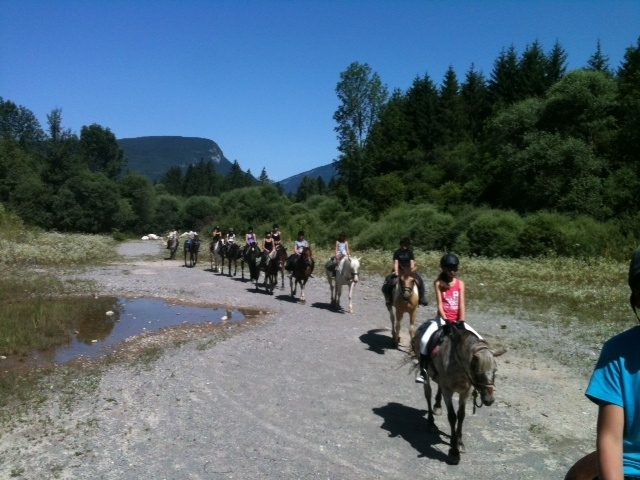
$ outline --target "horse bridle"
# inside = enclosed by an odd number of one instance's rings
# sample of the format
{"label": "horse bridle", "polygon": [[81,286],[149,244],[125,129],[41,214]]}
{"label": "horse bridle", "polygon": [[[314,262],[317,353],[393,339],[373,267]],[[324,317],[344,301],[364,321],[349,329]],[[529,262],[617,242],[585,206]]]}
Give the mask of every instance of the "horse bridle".
{"label": "horse bridle", "polygon": [[[483,404],[481,399],[479,404],[477,398],[478,396],[478,390],[483,389],[491,389],[491,392],[495,391],[495,386],[493,382],[485,384],[482,384],[475,381],[466,365],[462,362],[460,357],[456,354],[457,359],[460,364],[464,366],[464,372],[474,389],[472,393],[473,401],[473,414],[475,414],[476,408],[482,408]],[[480,351],[485,350],[490,350],[488,346],[484,340],[479,340],[483,344],[472,350],[472,357],[476,356]]]}

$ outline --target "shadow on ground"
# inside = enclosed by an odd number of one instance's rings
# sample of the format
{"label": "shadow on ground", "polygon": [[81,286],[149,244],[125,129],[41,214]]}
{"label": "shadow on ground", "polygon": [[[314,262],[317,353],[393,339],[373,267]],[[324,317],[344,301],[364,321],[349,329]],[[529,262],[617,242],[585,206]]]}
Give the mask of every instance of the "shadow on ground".
{"label": "shadow on ground", "polygon": [[448,463],[449,458],[447,454],[435,446],[438,445],[447,445],[443,442],[441,437],[449,437],[445,433],[440,431],[434,432],[429,432],[427,420],[424,416],[427,411],[413,408],[392,401],[385,406],[371,409],[375,414],[383,418],[383,423],[380,428],[389,431],[389,437],[400,437],[407,441],[419,454],[418,457],[424,457]]}

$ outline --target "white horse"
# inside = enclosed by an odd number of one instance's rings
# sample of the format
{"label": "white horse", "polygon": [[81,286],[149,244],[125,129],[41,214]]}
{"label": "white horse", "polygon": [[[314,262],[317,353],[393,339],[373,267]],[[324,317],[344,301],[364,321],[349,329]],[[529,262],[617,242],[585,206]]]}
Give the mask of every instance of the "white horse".
{"label": "white horse", "polygon": [[340,301],[343,286],[348,284],[349,290],[349,313],[353,313],[352,297],[354,288],[359,280],[359,274],[360,262],[358,258],[350,256],[344,256],[336,268],[335,277],[329,268],[325,269],[331,292],[331,305],[340,309]]}

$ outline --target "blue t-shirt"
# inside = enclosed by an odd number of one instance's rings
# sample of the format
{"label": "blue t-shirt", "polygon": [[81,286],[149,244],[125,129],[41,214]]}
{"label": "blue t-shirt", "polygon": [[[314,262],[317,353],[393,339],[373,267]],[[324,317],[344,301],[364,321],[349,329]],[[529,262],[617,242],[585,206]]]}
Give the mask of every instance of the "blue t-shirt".
{"label": "blue t-shirt", "polygon": [[624,475],[640,476],[640,349],[640,326],[636,326],[609,339],[604,345],[585,394],[589,399],[598,404],[613,404],[623,408],[625,421],[623,437],[623,453]]}

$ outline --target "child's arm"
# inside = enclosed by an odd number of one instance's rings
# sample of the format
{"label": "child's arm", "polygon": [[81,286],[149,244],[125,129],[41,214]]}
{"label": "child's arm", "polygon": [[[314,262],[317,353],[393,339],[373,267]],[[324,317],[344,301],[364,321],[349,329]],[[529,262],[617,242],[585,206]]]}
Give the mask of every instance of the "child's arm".
{"label": "child's arm", "polygon": [[434,282],[434,291],[436,296],[437,306],[438,315],[443,319],[446,320],[446,315],[443,308],[442,292],[439,285],[439,281],[437,278]]}
{"label": "child's arm", "polygon": [[460,282],[460,287],[459,310],[459,321],[465,321],[466,315],[465,289],[465,285],[463,281],[459,279],[456,280]]}
{"label": "child's arm", "polygon": [[622,460],[623,450],[624,412],[622,407],[611,404],[604,404],[599,407],[597,430],[597,447],[600,472],[600,480],[623,480],[623,464]]}

